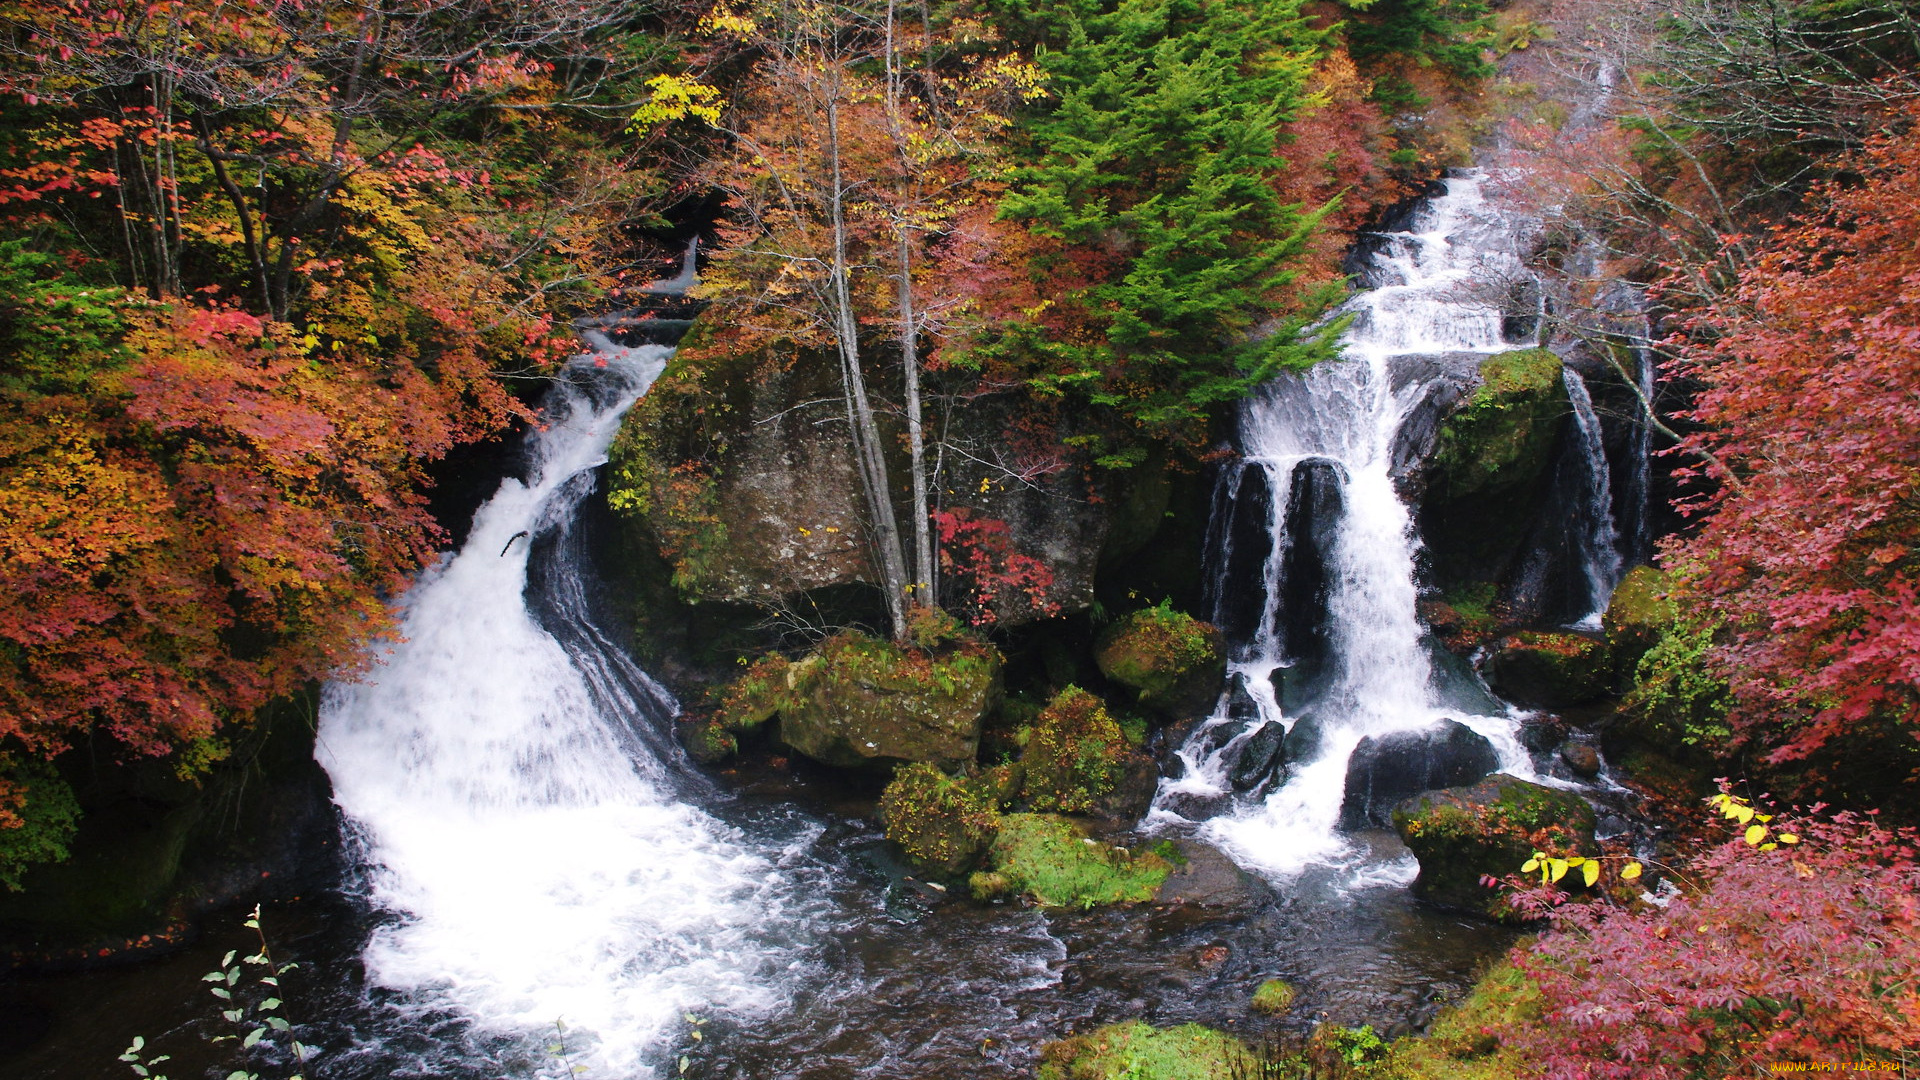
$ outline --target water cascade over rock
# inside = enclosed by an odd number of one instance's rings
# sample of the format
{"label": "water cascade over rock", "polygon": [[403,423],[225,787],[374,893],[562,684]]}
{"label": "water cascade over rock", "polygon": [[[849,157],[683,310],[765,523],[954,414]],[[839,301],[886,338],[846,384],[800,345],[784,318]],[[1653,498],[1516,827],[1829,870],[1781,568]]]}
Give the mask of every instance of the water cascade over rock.
{"label": "water cascade over rock", "polygon": [[[424,576],[404,600],[401,637],[362,680],[327,687],[317,749],[366,864],[369,900],[394,918],[375,933],[363,956],[370,984],[400,992],[403,1007],[460,1016],[482,1040],[544,1039],[562,1019],[598,1075],[643,1075],[642,1058],[689,1009],[765,1010],[780,1001],[771,971],[790,962],[769,940],[794,932],[788,912],[792,883],[772,842],[753,843],[680,797],[695,783],[664,729],[677,709],[671,697],[593,628],[570,524],[625,410],[648,388],[672,351],[660,345],[621,349],[600,337],[597,354],[571,362],[554,386],[541,423],[528,437],[529,479],[507,479],[477,514],[464,548]],[[539,572],[544,621],[526,602],[530,560]]]}
{"label": "water cascade over rock", "polygon": [[[1511,720],[1475,687],[1458,687],[1437,672],[1416,609],[1417,543],[1401,488],[1410,468],[1433,440],[1433,409],[1458,402],[1488,356],[1514,350],[1513,283],[1526,279],[1513,228],[1488,204],[1483,171],[1458,173],[1415,211],[1405,230],[1383,234],[1364,276],[1369,287],[1342,310],[1352,318],[1341,360],[1272,381],[1243,409],[1239,428],[1245,460],[1224,477],[1215,500],[1212,617],[1231,642],[1230,682],[1242,704],[1202,723],[1179,752],[1183,767],[1163,782],[1148,824],[1160,828],[1190,827],[1248,868],[1279,876],[1318,862],[1339,862],[1352,850],[1339,831],[1350,757],[1363,740],[1409,742],[1400,733],[1436,731],[1456,743],[1447,719],[1491,750],[1462,775],[1467,783],[1494,765],[1531,776]],[[1285,782],[1249,791],[1242,756],[1266,752],[1272,722],[1315,735],[1288,757]]]}

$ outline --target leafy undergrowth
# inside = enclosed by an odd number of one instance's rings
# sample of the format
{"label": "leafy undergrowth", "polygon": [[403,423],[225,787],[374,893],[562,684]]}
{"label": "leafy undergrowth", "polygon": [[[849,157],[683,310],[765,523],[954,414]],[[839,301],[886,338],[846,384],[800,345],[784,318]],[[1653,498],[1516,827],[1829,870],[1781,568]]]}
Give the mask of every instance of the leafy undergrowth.
{"label": "leafy undergrowth", "polygon": [[1467,997],[1438,1016],[1425,1035],[1395,1041],[1386,1060],[1375,1067],[1375,1075],[1392,1080],[1502,1080],[1527,1075],[1526,1063],[1500,1039],[1500,1033],[1537,1022],[1540,1012],[1540,993],[1526,975],[1510,963],[1501,962],[1492,967]]}
{"label": "leafy undergrowth", "polygon": [[1089,839],[1069,821],[1045,815],[1011,814],[1003,817],[989,856],[993,870],[974,875],[973,886],[976,896],[1026,894],[1043,906],[1089,908],[1101,904],[1151,901],[1173,868],[1167,860],[1154,852],[1132,853]]}

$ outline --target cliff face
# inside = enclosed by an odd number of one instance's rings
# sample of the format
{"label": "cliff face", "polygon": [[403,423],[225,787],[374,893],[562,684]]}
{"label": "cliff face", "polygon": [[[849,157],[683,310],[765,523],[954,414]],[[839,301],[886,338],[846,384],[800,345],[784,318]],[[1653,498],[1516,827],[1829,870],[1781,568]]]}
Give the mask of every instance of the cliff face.
{"label": "cliff face", "polygon": [[[845,413],[834,365],[797,351],[716,358],[701,354],[698,330],[687,348],[627,418],[612,452],[608,502],[633,525],[632,540],[669,563],[674,593],[681,602],[789,609],[808,606],[824,590],[876,583],[865,531],[865,505],[846,436]],[[1087,610],[1094,602],[1097,569],[1139,552],[1153,540],[1165,517],[1171,487],[1157,458],[1128,470],[1098,469],[1071,443],[1080,432],[1074,418],[1047,417],[1041,432],[1025,394],[1002,393],[938,401],[929,411],[929,464],[935,468],[934,506],[974,522],[1005,523],[1005,551],[1043,564],[1048,580],[1030,592],[1011,590],[993,603],[994,620],[1004,627]],[[957,564],[942,570],[942,604],[966,606],[975,585]],[[909,473],[904,448],[889,462],[900,509],[906,509]],[[891,444],[904,447],[904,424],[886,419]],[[964,557],[964,539],[951,552]]]}

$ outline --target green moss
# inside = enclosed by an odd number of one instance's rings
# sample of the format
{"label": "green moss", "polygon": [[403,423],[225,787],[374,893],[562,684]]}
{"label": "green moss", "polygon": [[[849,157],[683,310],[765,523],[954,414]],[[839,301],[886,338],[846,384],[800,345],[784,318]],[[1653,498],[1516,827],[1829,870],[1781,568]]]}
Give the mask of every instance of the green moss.
{"label": "green moss", "polygon": [[950,877],[964,872],[995,837],[1003,821],[991,790],[970,780],[952,778],[929,764],[910,764],[899,769],[883,793],[878,809],[888,838],[901,846],[910,859],[927,869]]}
{"label": "green moss", "polygon": [[1541,479],[1560,423],[1569,409],[1558,356],[1543,348],[1502,353],[1485,359],[1480,366],[1481,384],[1469,400],[1443,423],[1433,459],[1433,482],[1437,494],[1446,500],[1511,490]]}
{"label": "green moss", "polygon": [[1025,774],[1024,798],[1037,810],[1074,813],[1090,811],[1101,797],[1112,791],[1120,774],[1129,743],[1098,697],[1071,685],[1052,700],[1028,732],[1021,760]]}
{"label": "green moss", "polygon": [[954,767],[974,761],[984,718],[999,703],[1001,657],[991,646],[965,638],[940,649],[906,648],[850,631],[824,641],[814,654],[784,670],[785,691],[774,685],[771,694],[780,711],[782,740],[796,750],[826,764],[852,768],[869,762],[924,761]]}
{"label": "green moss", "polygon": [[1389,1048],[1387,1074],[1400,1080],[1507,1080],[1527,1073],[1526,1064],[1502,1046],[1500,1033],[1537,1022],[1541,1014],[1539,990],[1522,972],[1503,960],[1492,967],[1459,1004],[1441,1011],[1424,1035],[1399,1039]]}
{"label": "green moss", "polygon": [[1088,908],[1101,904],[1150,901],[1173,868],[1165,859],[1149,851],[1135,855],[1092,840],[1070,822],[1052,816],[1029,814],[1011,814],[1001,817],[999,831],[988,852],[992,868],[1005,876],[1012,891],[1027,894],[1043,906]]}
{"label": "green moss", "polygon": [[1130,613],[1103,631],[1096,645],[1095,660],[1101,672],[1110,679],[1139,691],[1141,701],[1154,708],[1180,710],[1200,691],[1212,694],[1224,672],[1223,646],[1218,630],[1164,603]]}
{"label": "green moss", "polygon": [[745,672],[721,691],[713,720],[727,731],[742,734],[755,730],[796,701],[795,683],[800,672],[786,657],[776,653],[766,655],[750,664]]}
{"label": "green moss", "polygon": [[68,844],[78,828],[80,809],[72,791],[47,762],[27,760],[5,770],[6,787],[14,789],[15,799],[0,797],[0,810],[10,811],[19,824],[0,829],[0,885],[11,891],[21,890],[23,873],[31,864],[60,862],[68,858]]}
{"label": "green moss", "polygon": [[1452,908],[1478,912],[1498,919],[1511,916],[1500,896],[1481,885],[1481,877],[1511,875],[1535,850],[1558,854],[1595,854],[1593,809],[1578,796],[1498,773],[1472,786],[1429,793],[1398,806],[1392,816],[1394,828],[1420,861],[1420,874],[1412,888],[1417,897]]}
{"label": "green moss", "polygon": [[1277,1017],[1285,1014],[1291,1010],[1296,994],[1294,988],[1284,980],[1273,979],[1263,982],[1256,990],[1251,1001],[1252,1008],[1258,1012]]}
{"label": "green moss", "polygon": [[1139,1021],[1113,1025],[1049,1045],[1043,1052],[1039,1076],[1043,1080],[1230,1080],[1235,1077],[1259,1075],[1255,1060],[1244,1045],[1232,1037],[1192,1023],[1161,1031]]}

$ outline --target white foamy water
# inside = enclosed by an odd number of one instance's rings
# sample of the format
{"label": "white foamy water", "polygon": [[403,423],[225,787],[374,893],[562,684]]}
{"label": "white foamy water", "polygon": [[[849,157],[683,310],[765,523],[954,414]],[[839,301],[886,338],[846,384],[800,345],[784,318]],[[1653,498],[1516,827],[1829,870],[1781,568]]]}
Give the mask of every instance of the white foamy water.
{"label": "white foamy water", "polygon": [[[1392,482],[1392,451],[1397,431],[1426,386],[1417,378],[1394,390],[1394,358],[1411,354],[1502,352],[1518,347],[1502,338],[1503,290],[1524,274],[1510,229],[1486,203],[1478,170],[1454,177],[1417,215],[1411,232],[1389,235],[1369,270],[1370,289],[1356,296],[1345,309],[1354,319],[1343,341],[1343,359],[1272,381],[1243,409],[1240,432],[1248,467],[1266,472],[1271,543],[1262,575],[1266,598],[1254,638],[1230,666],[1259,712],[1248,733],[1269,719],[1297,725],[1299,717],[1284,715],[1270,678],[1290,663],[1281,628],[1281,567],[1299,538],[1288,535],[1289,498],[1306,464],[1338,476],[1339,503],[1327,555],[1329,656],[1308,709],[1323,731],[1320,754],[1258,803],[1237,802],[1230,811],[1201,821],[1198,833],[1246,868],[1281,877],[1315,864],[1360,860],[1338,828],[1348,757],[1362,738],[1421,728],[1449,716],[1490,738],[1506,772],[1531,777],[1531,764],[1508,715],[1472,715],[1441,700],[1416,610],[1416,541],[1409,512]],[[1187,769],[1179,779],[1164,782],[1149,825],[1174,824],[1182,801],[1229,795],[1228,769],[1245,735],[1215,748],[1218,728],[1235,722],[1222,714],[1204,723],[1180,752]],[[1380,880],[1397,880],[1397,867]]]}
{"label": "white foamy water", "polygon": [[600,338],[596,355],[574,361],[546,407],[544,429],[529,434],[530,480],[507,479],[478,512],[465,546],[406,594],[400,641],[360,682],[330,684],[322,708],[317,752],[369,867],[370,901],[399,918],[375,934],[363,957],[371,984],[403,992],[409,1007],[463,1014],[481,1036],[544,1041],[563,1019],[573,1051],[599,1077],[646,1077],[645,1058],[684,1030],[683,1011],[759,1013],[780,1003],[778,973],[794,960],[773,938],[788,931],[791,882],[779,866],[781,856],[675,797],[676,754],[657,729],[677,710],[669,696],[621,655],[575,656],[537,622],[524,600],[531,546],[544,532],[566,528],[625,412],[659,374],[672,350],[654,345],[622,350]]}

